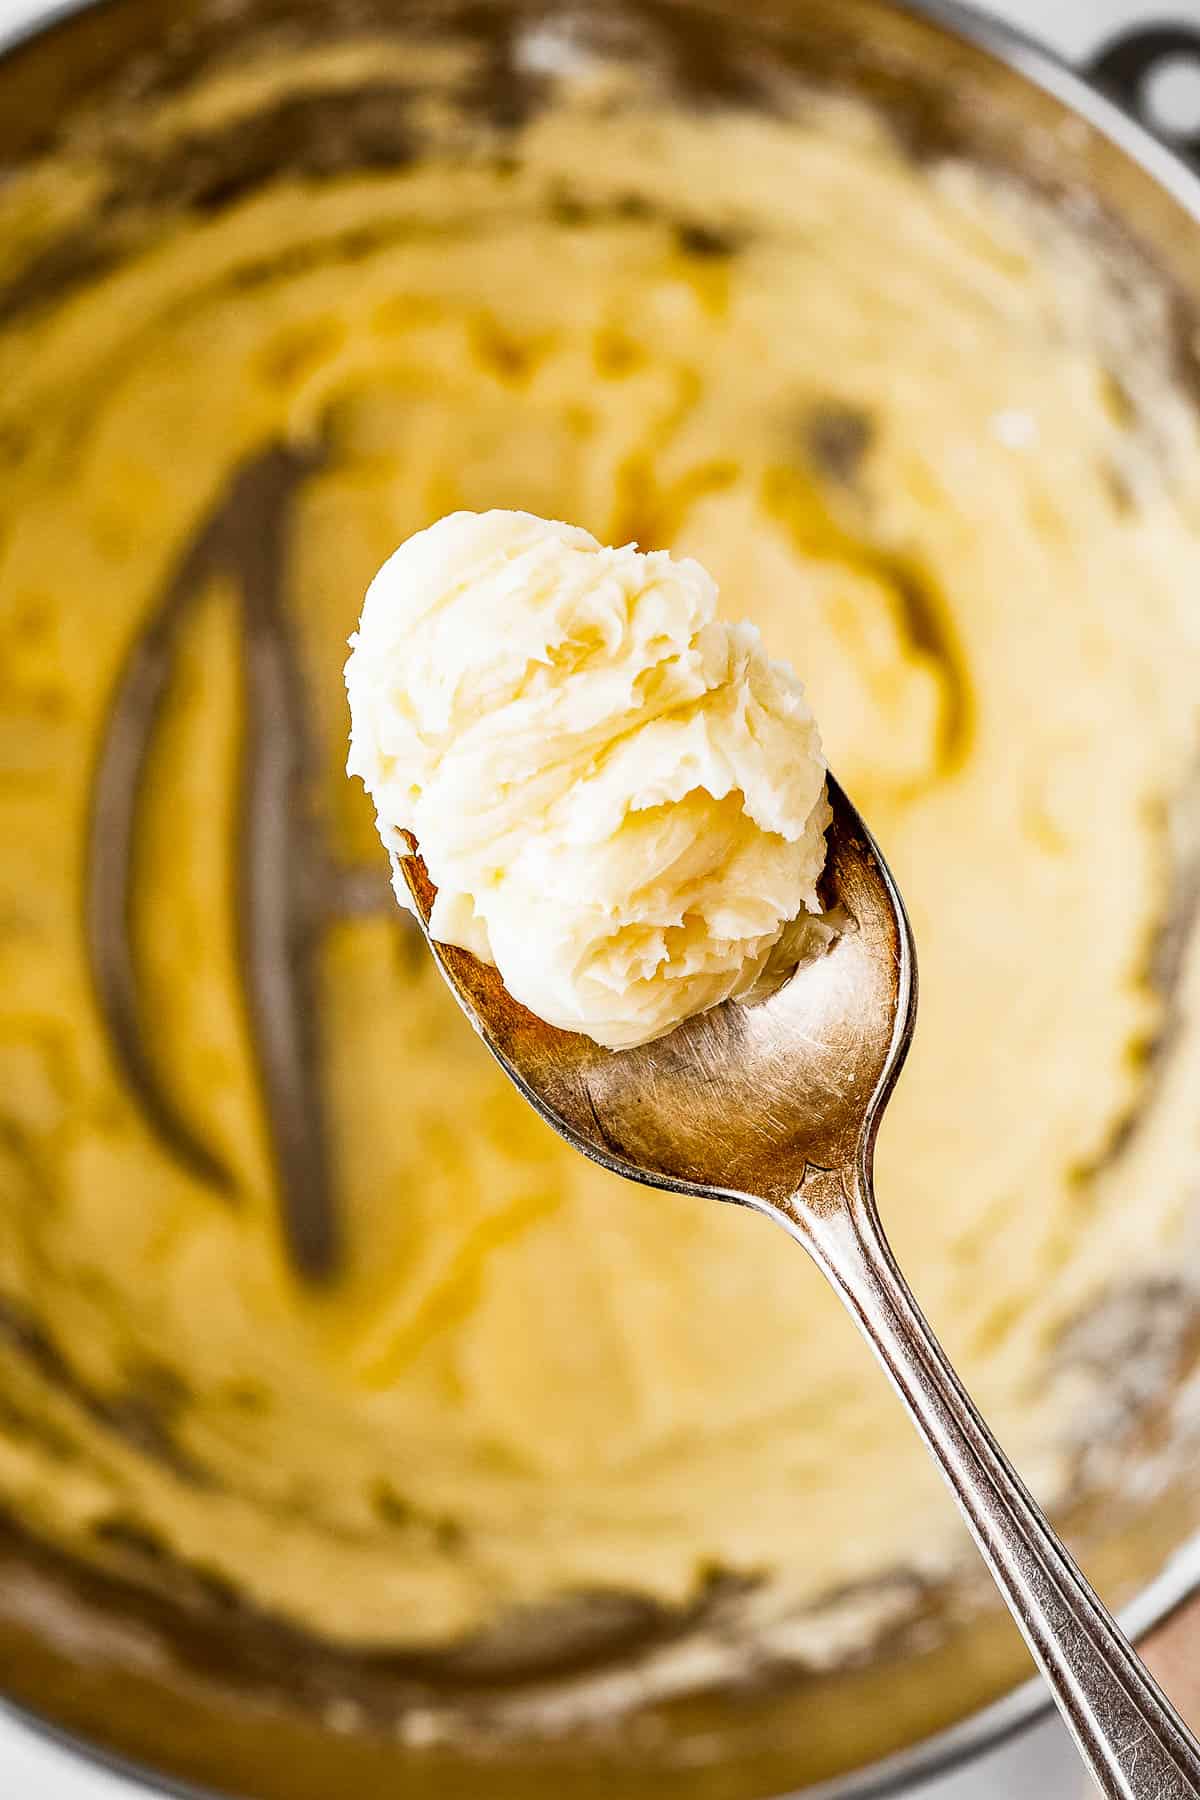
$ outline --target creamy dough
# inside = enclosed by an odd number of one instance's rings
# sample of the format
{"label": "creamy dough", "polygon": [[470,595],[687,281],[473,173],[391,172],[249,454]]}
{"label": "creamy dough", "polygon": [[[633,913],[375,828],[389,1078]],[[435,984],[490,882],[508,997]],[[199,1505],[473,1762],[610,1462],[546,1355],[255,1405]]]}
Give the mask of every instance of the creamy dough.
{"label": "creamy dough", "polygon": [[362,776],[394,867],[393,887],[402,906],[412,905],[400,863],[415,842],[437,891],[428,921],[431,935],[498,966],[509,992],[544,1020],[616,1050],[647,1043],[694,1015],[794,970],[815,912],[829,813],[819,735],[794,671],[768,659],[755,626],[718,619],[716,586],[700,564],[632,546],[606,547],[577,527],[510,511],[451,514],[397,548],[371,583],[345,674],[351,713],[350,773]]}
{"label": "creamy dough", "polygon": [[[199,581],[177,635],[134,837],[133,960],[159,1082],[231,1178],[223,1191],[170,1153],[123,1080],[85,959],[81,903],[90,783],[116,682],[181,554],[241,463],[275,442],[320,449],[287,510],[287,608],[321,757],[310,809],[337,863],[379,864],[369,802],[345,780],[341,650],[368,579],[395,543],[451,509],[518,508],[579,521],[601,539],[694,554],[805,678],[832,765],[876,829],[911,906],[923,966],[919,1038],[878,1146],[880,1200],[913,1283],[1000,1433],[1043,1494],[1055,1493],[1090,1392],[1052,1377],[1062,1327],[1117,1285],[1177,1263],[1197,1143],[1195,1035],[1185,1021],[1161,1075],[1143,1054],[1164,1020],[1147,972],[1172,893],[1166,810],[1195,753],[1200,519],[1195,421],[1165,390],[1163,308],[1144,279],[1115,296],[1064,225],[964,169],[916,170],[865,121],[811,110],[795,125],[730,113],[687,118],[656,102],[621,118],[555,109],[524,127],[501,158],[427,158],[402,171],[283,184],[189,225],[0,343],[0,442],[21,445],[0,483],[0,1360],[0,1495],[24,1521],[85,1554],[117,1561],[152,1543],[284,1617],[353,1644],[440,1643],[566,1592],[618,1588],[685,1603],[717,1569],[766,1578],[779,1613],[898,1565],[934,1570],[963,1542],[894,1398],[815,1271],[753,1216],[621,1184],[556,1143],[492,1066],[396,910],[341,899],[314,952],[344,1267],[326,1287],[305,1287],[285,1259],[236,946],[234,815],[250,727],[239,669],[248,607],[227,570]],[[1136,1114],[1116,1167],[1104,1158]]]}

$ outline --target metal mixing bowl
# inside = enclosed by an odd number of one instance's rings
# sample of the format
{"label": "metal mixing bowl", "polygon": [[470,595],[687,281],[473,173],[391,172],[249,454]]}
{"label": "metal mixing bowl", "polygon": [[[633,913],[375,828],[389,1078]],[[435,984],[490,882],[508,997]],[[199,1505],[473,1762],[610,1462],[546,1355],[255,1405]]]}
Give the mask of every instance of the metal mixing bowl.
{"label": "metal mixing bowl", "polygon": [[[62,229],[37,223],[27,243],[0,245],[0,328],[171,226],[208,214],[290,168],[318,180],[369,157],[378,166],[409,154],[387,113],[301,91],[233,137],[213,126],[157,165],[138,132],[162,99],[188,90],[217,62],[282,43],[330,43],[367,32],[453,34],[485,46],[488,76],[471,97],[502,128],[536,100],[514,48],[533,25],[599,33],[611,54],[652,41],[682,92],[701,103],[771,104],[771,70],[863,96],[887,115],[917,157],[960,153],[1003,168],[1092,218],[1097,240],[1114,233],[1133,242],[1178,295],[1180,380],[1198,381],[1192,318],[1200,315],[1200,182],[1102,93],[1098,81],[1134,96],[1158,57],[1200,48],[1200,33],[1157,33],[1112,51],[1089,82],[999,27],[951,5],[902,6],[882,0],[642,0],[605,8],[541,0],[204,0],[100,0],[9,46],[0,64],[0,175],[52,153],[64,129],[89,132],[99,178],[91,211]],[[921,1595],[910,1620],[865,1661],[730,1693],[700,1693],[550,1736],[473,1736],[423,1745],[394,1729],[415,1707],[458,1695],[464,1714],[501,1714],[513,1694],[566,1677],[551,1664],[475,1655],[430,1662],[348,1655],[288,1632],[221,1594],[174,1596],[79,1567],[8,1525],[0,1527],[0,1688],[78,1748],[171,1791],[310,1800],[346,1793],[499,1800],[615,1799],[758,1800],[798,1789],[849,1797],[896,1788],[994,1742],[1042,1705],[1013,1629],[973,1581]],[[1099,1586],[1142,1628],[1166,1617],[1200,1573],[1192,1535],[1200,1524],[1200,1487],[1163,1443],[1177,1443],[1172,1396],[1124,1421],[1120,1460],[1131,1476],[1098,1490],[1082,1468],[1078,1502],[1065,1521]],[[591,1673],[626,1668],[633,1626],[624,1618],[589,1650]],[[1182,1334],[1173,1399],[1194,1373],[1195,1341]]]}

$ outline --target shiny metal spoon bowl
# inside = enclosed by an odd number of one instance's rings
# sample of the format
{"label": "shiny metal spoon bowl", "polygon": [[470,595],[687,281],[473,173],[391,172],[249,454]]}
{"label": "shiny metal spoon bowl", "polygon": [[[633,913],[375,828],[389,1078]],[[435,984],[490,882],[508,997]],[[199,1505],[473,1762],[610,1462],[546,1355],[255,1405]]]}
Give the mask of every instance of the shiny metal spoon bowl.
{"label": "shiny metal spoon bowl", "polygon": [[[548,1025],[511,998],[497,972],[464,951],[429,940],[443,973],[473,1025],[528,1101],[565,1140],[610,1170],[642,1183],[745,1205],[773,1220],[805,1247],[836,1289],[887,1373],[949,1485],[1102,1793],[1112,1800],[1192,1800],[1200,1795],[1200,1747],[1077,1567],[988,1430],[919,1309],[882,1231],[872,1187],[876,1129],[911,1042],[917,999],[915,952],[903,902],[887,866],[857,812],[831,778],[832,814],[822,900],[843,922],[828,948],[768,997],[752,1005],[726,1003],[646,1046],[616,1053]],[[425,925],[435,891],[415,847],[398,864]]]}

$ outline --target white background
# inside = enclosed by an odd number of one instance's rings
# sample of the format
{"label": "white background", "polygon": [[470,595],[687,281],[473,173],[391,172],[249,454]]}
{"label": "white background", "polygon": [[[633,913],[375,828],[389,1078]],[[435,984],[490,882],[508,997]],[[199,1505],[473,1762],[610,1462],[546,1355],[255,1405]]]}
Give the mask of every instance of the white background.
{"label": "white background", "polygon": [[[1085,1790],[1071,1749],[1058,1725],[1052,1724],[1027,1735],[965,1776],[948,1778],[922,1790],[921,1800],[1080,1800]],[[992,0],[992,10],[1073,58],[1082,57],[1123,26],[1140,21],[1182,19],[1200,24],[1200,0],[1021,0]],[[133,1800],[147,1792],[82,1764],[72,1755],[41,1739],[0,1709],[0,1795],[5,1800]],[[0,0],[0,40],[27,22],[57,9],[45,0]],[[169,17],[170,0],[161,0],[165,20]],[[357,1800],[378,1800],[364,1794]]]}

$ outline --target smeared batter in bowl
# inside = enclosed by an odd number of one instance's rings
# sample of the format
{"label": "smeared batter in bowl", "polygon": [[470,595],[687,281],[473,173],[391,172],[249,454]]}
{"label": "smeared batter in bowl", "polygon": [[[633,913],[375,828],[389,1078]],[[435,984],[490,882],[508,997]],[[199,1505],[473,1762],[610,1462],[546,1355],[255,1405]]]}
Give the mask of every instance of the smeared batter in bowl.
{"label": "smeared batter in bowl", "polygon": [[[348,1645],[440,1646],[561,1597],[616,1590],[684,1606],[723,1573],[762,1584],[759,1627],[781,1634],[797,1609],[895,1568],[937,1570],[962,1546],[908,1427],[821,1281],[746,1218],[611,1179],[556,1142],[491,1066],[387,892],[368,801],[345,782],[341,651],[369,577],[396,542],[452,509],[519,508],[702,560],[728,607],[803,671],[832,766],[878,832],[908,899],[922,956],[922,1026],[878,1153],[880,1203],[920,1296],[999,1434],[1045,1496],[1059,1491],[1094,1395],[1053,1361],[1062,1329],[1119,1286],[1178,1263],[1197,1128],[1186,956],[1169,1059],[1148,1056],[1167,1016],[1150,977],[1175,896],[1171,803],[1192,770],[1200,673],[1200,456],[1193,413],[1171,390],[1164,304],[1150,283],[1111,281],[1067,227],[999,182],[957,167],[918,168],[858,113],[811,106],[796,120],[683,113],[601,86],[537,114],[497,147],[429,111],[427,152],[403,169],[297,178],[222,204],[9,325],[0,349],[0,1389],[0,1499],[35,1532],[149,1581],[178,1565],[284,1619]],[[270,76],[242,74],[208,97],[213,116],[259,104]]]}

